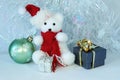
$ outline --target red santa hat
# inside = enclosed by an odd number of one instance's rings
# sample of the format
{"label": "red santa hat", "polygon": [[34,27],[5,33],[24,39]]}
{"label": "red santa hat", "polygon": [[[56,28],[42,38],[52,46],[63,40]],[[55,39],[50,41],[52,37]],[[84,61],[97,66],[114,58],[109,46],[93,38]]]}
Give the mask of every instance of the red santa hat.
{"label": "red santa hat", "polygon": [[29,12],[31,16],[35,16],[37,13],[38,12],[40,11],[40,8],[32,4],[28,4],[25,8],[27,12],[28,11]]}

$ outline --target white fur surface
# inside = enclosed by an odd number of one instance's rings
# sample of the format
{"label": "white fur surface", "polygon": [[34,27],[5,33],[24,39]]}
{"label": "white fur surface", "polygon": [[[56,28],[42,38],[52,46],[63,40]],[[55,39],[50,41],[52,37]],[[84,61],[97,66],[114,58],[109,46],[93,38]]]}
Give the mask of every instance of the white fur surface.
{"label": "white fur surface", "polygon": [[53,18],[54,18],[58,21],[56,22],[62,23],[64,19],[63,15],[59,13],[56,13]]}
{"label": "white fur surface", "polygon": [[56,35],[56,39],[60,42],[65,42],[69,39],[68,38],[67,34],[63,33],[64,32],[60,32]]}
{"label": "white fur surface", "polygon": [[61,56],[64,64],[68,65],[72,65],[73,64],[75,59],[75,55],[73,53],[69,52],[65,53],[64,52]]}
{"label": "white fur surface", "polygon": [[61,56],[64,64],[67,65],[72,65],[74,63],[75,59],[75,57],[73,53],[69,51],[71,50],[69,50],[67,45],[66,42],[59,42],[60,52],[61,50]]}
{"label": "white fur surface", "polygon": [[[40,28],[42,32],[46,32],[50,29],[52,29],[50,30],[54,32],[58,32],[62,29],[62,25],[63,21],[62,15],[58,14],[53,14],[51,17],[46,20],[44,20],[43,24]],[[47,25],[44,24],[45,22],[46,24]],[[53,25],[54,24],[56,25]]]}
{"label": "white fur surface", "polygon": [[32,56],[32,59],[35,64],[39,64],[39,60],[42,59],[43,56],[45,56],[45,53],[43,51],[39,50],[38,50],[34,52]]}
{"label": "white fur surface", "polygon": [[33,44],[34,42],[36,46],[37,44],[37,46],[42,44],[43,40],[42,36],[38,35],[39,36],[35,36],[33,39]]}
{"label": "white fur surface", "polygon": [[34,25],[37,29],[41,29],[40,28],[44,23],[44,22],[48,17],[52,15],[51,12],[50,12],[46,10],[41,10],[37,12],[37,14],[30,19],[31,24]]}

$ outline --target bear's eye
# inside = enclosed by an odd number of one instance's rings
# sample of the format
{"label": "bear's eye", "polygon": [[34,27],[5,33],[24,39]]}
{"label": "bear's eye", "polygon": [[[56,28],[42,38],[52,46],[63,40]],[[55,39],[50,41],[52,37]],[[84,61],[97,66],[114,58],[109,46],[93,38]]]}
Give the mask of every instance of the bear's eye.
{"label": "bear's eye", "polygon": [[44,21],[44,25],[47,25],[46,21],[45,23]]}
{"label": "bear's eye", "polygon": [[52,24],[55,26],[55,23]]}

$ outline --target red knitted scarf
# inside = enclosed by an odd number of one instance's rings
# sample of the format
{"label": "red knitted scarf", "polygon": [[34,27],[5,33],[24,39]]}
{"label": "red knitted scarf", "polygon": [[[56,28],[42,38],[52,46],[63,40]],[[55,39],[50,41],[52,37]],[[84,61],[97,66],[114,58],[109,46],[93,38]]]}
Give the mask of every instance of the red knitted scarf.
{"label": "red knitted scarf", "polygon": [[53,56],[53,54],[56,54],[57,56],[61,56],[59,45],[57,39],[56,41],[56,37],[55,37],[57,33],[61,32],[62,31],[57,32],[47,31],[48,32],[43,33],[45,32],[41,32],[41,34],[43,38],[43,42],[41,46],[41,50],[48,53],[49,56]]}
{"label": "red knitted scarf", "polygon": [[61,54],[58,42],[56,39],[56,37],[55,37],[57,33],[62,32],[62,30],[58,31],[60,32],[54,32],[48,31],[44,33],[45,32],[41,32],[41,34],[43,38],[43,42],[41,46],[41,50],[45,52],[50,56],[53,56],[52,69],[53,73],[55,71],[57,64],[62,65],[60,66],[64,66],[59,58],[60,58]]}

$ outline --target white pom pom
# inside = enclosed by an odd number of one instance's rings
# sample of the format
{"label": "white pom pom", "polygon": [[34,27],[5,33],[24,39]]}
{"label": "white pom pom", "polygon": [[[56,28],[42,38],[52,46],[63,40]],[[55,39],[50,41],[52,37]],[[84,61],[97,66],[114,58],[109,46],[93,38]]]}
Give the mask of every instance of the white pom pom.
{"label": "white pom pom", "polygon": [[61,32],[56,35],[56,39],[61,42],[66,42],[68,39],[67,35],[65,33]]}
{"label": "white pom pom", "polygon": [[67,65],[72,65],[73,64],[75,59],[75,55],[73,53],[69,52],[67,53],[62,54],[63,63]]}
{"label": "white pom pom", "polygon": [[32,59],[35,64],[38,64],[40,59],[42,59],[45,55],[46,54],[42,51],[38,50],[39,51],[35,51],[32,56]]}
{"label": "white pom pom", "polygon": [[43,40],[42,36],[35,36],[33,39],[33,43],[34,43],[38,46],[42,44]]}
{"label": "white pom pom", "polygon": [[25,7],[19,7],[18,12],[19,14],[23,15],[26,11]]}

